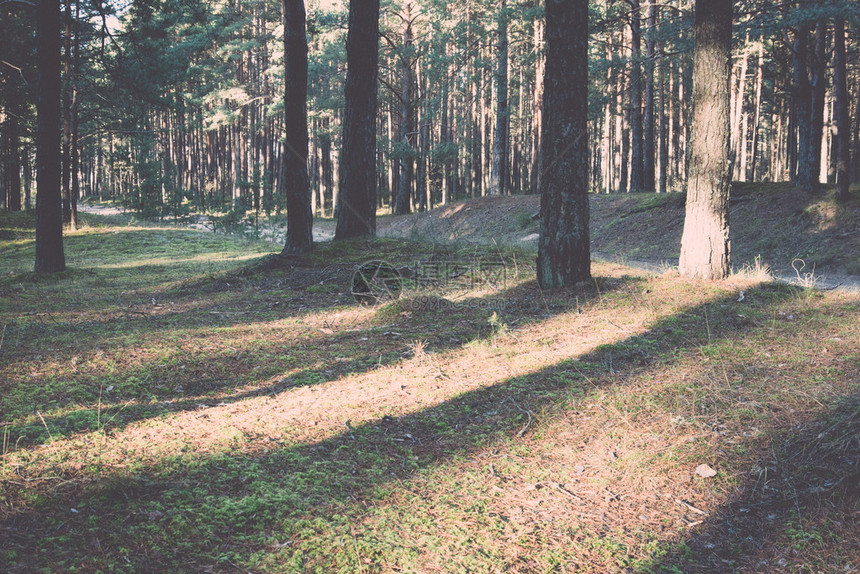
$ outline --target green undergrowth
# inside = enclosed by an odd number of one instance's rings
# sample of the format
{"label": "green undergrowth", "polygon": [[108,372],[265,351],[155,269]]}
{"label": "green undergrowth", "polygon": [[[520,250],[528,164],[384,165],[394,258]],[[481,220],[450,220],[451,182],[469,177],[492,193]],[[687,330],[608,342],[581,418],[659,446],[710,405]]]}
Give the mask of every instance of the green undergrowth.
{"label": "green undergrowth", "polygon": [[[639,274],[619,265],[595,264],[592,284],[563,292],[542,292],[535,283],[532,254],[506,247],[381,240],[323,244],[307,257],[278,258],[277,246],[219,235],[92,217],[65,241],[69,271],[49,277],[32,274],[32,219],[0,216],[0,441],[0,562],[4,571],[253,572],[513,571],[674,572],[744,570],[847,571],[860,564],[854,517],[860,506],[854,478],[859,471],[860,300],[856,296],[739,279],[711,284]],[[357,302],[351,291],[358,266],[384,260],[402,274],[400,297],[370,305]],[[701,464],[715,471],[713,475],[696,474]]]}

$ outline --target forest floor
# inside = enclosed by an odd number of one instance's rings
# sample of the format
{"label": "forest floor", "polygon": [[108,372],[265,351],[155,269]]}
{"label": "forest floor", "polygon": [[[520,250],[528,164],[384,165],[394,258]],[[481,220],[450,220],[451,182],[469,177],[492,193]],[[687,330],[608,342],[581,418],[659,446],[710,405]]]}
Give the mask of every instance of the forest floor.
{"label": "forest floor", "polygon": [[[381,226],[420,240],[384,238],[343,244],[321,243],[309,257],[281,259],[274,243],[135,221],[127,216],[83,215],[81,229],[66,236],[68,271],[52,276],[33,275],[34,221],[26,214],[2,214],[0,228],[0,571],[257,572],[857,572],[860,568],[860,298],[856,292],[814,290],[773,282],[760,269],[750,268],[718,283],[689,282],[673,272],[645,273],[612,260],[594,263],[592,284],[562,292],[542,292],[534,281],[533,250],[497,243],[432,242],[405,218],[381,218]],[[351,295],[353,272],[370,259],[409,269],[397,299],[364,306]],[[533,234],[532,207],[525,201],[510,236]],[[494,217],[481,225],[503,237],[510,222]],[[660,215],[665,209],[634,211],[623,219]],[[804,228],[794,226],[792,249],[801,248]],[[643,260],[650,231],[638,230]]]}

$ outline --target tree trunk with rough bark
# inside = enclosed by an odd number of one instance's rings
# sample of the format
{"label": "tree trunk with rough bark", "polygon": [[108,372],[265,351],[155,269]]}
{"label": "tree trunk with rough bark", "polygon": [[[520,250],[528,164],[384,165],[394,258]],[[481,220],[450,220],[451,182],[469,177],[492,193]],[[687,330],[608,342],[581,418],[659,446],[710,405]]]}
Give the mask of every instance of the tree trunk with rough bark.
{"label": "tree trunk with rough bark", "polygon": [[588,194],[589,157],[587,101],[588,95],[588,53],[587,0],[546,0],[546,55],[543,133],[543,158],[545,170],[541,177],[541,220],[537,264],[537,280],[542,289],[570,287],[590,279],[589,205]]}
{"label": "tree trunk with rough bark", "polygon": [[695,11],[695,41],[692,102],[693,112],[690,170],[679,270],[683,276],[707,280],[721,279],[728,276],[730,257],[728,206],[731,180],[730,147],[730,95],[732,0],[697,0]]}
{"label": "tree trunk with rough bark", "polygon": [[22,206],[21,199],[21,145],[19,119],[20,110],[17,104],[17,98],[16,94],[10,94],[6,109],[6,115],[4,128],[5,160],[4,171],[6,199],[6,209],[10,211],[20,211]]}
{"label": "tree trunk with rough bark", "polygon": [[641,45],[641,6],[639,0],[628,0],[631,10],[630,22],[631,38],[630,105],[630,125],[631,135],[630,158],[630,177],[629,192],[640,192],[645,191],[644,160],[644,142],[642,104],[643,87],[642,76]]}
{"label": "tree trunk with rough bark", "polygon": [[36,273],[52,273],[62,271],[66,268],[62,234],[61,159],[60,123],[61,119],[60,40],[60,0],[41,0],[37,14],[38,60],[37,153],[36,246],[35,269]]}
{"label": "tree trunk with rough bark", "polygon": [[751,150],[751,164],[749,170],[750,174],[749,177],[751,181],[756,181],[760,174],[760,163],[758,159],[760,132],[762,97],[762,90],[764,59],[764,41],[759,41],[758,45],[755,84],[754,107],[754,118],[752,123]]}
{"label": "tree trunk with rough bark", "polygon": [[308,50],[306,34],[306,18],[304,0],[283,0],[284,30],[285,93],[284,98],[285,150],[282,158],[286,181],[287,233],[282,255],[301,255],[311,250],[313,242],[312,235],[313,216],[312,212],[308,171],[308,147],[309,143],[307,105]]}
{"label": "tree trunk with rough bark", "polygon": [[834,26],[834,84],[836,115],[836,124],[837,136],[834,144],[837,148],[837,199],[841,201],[848,201],[850,197],[849,188],[851,182],[849,165],[850,161],[850,124],[847,82],[846,48],[845,43],[845,24],[843,19],[836,19]]}
{"label": "tree trunk with rough bark", "polygon": [[814,47],[811,64],[811,86],[812,94],[811,109],[810,140],[808,163],[813,185],[820,182],[822,150],[822,136],[824,125],[824,121],[827,86],[826,74],[827,60],[826,56],[827,38],[827,21],[821,20],[816,23]]}
{"label": "tree trunk with rough bark", "polygon": [[655,69],[657,14],[658,10],[656,0],[649,0],[648,25],[646,40],[645,74],[644,132],[643,165],[643,192],[655,192],[655,187],[657,145],[655,111]]}
{"label": "tree trunk with rough bark", "polygon": [[508,22],[506,0],[501,0],[497,22],[497,35],[496,58],[497,69],[496,74],[496,121],[493,145],[493,153],[491,179],[489,191],[490,195],[505,195],[507,185],[508,143],[509,114],[508,109]]}
{"label": "tree trunk with rough bark", "polygon": [[539,189],[542,167],[541,151],[542,113],[543,104],[545,59],[544,54],[544,22],[538,19],[534,24],[534,42],[537,55],[535,69],[534,92],[532,104],[533,111],[532,120],[532,163],[530,177],[530,193],[537,194]]}
{"label": "tree trunk with rough bark", "polygon": [[335,240],[344,240],[355,237],[374,236],[376,232],[376,136],[379,12],[379,0],[350,0],[347,45],[347,69],[341,157],[340,162],[340,187]]}
{"label": "tree trunk with rough bark", "polygon": [[401,154],[398,192],[396,198],[395,214],[402,215],[411,213],[411,206],[414,170],[414,163],[413,152],[410,140],[413,134],[412,109],[412,86],[413,82],[411,52],[413,48],[411,2],[406,0],[403,5],[401,17],[403,25],[401,53],[400,57],[401,71],[401,85],[400,102],[401,106],[400,131]]}
{"label": "tree trunk with rough bark", "polygon": [[810,162],[812,143],[812,90],[808,73],[809,43],[810,28],[808,24],[804,24],[799,27],[794,43],[793,52],[793,76],[792,107],[794,111],[797,149],[796,154],[796,172],[792,174],[797,186],[809,191],[813,188],[814,169]]}

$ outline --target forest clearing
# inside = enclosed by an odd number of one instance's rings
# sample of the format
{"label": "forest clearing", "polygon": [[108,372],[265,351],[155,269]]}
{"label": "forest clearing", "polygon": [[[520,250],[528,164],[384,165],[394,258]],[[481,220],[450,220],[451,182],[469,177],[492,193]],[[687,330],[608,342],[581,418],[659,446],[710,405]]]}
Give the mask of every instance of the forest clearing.
{"label": "forest clearing", "polygon": [[[136,222],[128,216],[82,216],[82,229],[67,236],[73,270],[47,277],[27,271],[33,250],[32,217],[2,215],[0,378],[3,382],[2,551],[5,571],[481,571],[851,571],[860,566],[857,527],[860,418],[860,299],[856,293],[811,290],[773,283],[762,273],[738,272],[726,281],[704,284],[673,273],[649,274],[611,263],[594,264],[594,281],[568,292],[542,291],[534,280],[534,251],[503,245],[382,239],[321,245],[307,258],[282,259],[272,243]],[[497,262],[505,268],[504,283],[480,283],[461,276],[430,284],[406,280],[400,298],[369,307],[353,301],[349,278],[369,254],[399,267],[438,262]]]}

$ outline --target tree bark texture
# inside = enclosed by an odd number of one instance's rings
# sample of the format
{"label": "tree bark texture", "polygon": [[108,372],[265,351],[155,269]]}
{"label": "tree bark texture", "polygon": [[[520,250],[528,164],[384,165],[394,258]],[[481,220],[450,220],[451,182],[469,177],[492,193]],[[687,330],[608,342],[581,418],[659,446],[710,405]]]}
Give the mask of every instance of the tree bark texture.
{"label": "tree bark texture", "polygon": [[803,24],[799,27],[795,40],[793,50],[793,73],[794,81],[792,97],[792,104],[796,121],[796,140],[797,144],[795,181],[798,186],[809,191],[813,188],[814,169],[810,162],[812,143],[812,89],[808,69],[810,28],[808,24]]}
{"label": "tree bark texture", "polygon": [[686,202],[686,210],[679,268],[683,276],[708,280],[721,279],[729,276],[730,252],[728,206],[731,177],[730,148],[730,96],[732,0],[697,0],[695,12],[695,40],[692,101],[694,117],[692,122],[690,172]]}
{"label": "tree bark texture", "polygon": [[544,110],[542,139],[543,145],[543,172],[540,178],[541,206],[541,223],[538,247],[537,270],[538,283],[543,289],[569,287],[590,278],[589,208],[588,192],[589,158],[587,99],[588,94],[587,23],[587,0],[546,0],[546,43]]}
{"label": "tree bark texture", "polygon": [[65,259],[62,233],[61,172],[60,109],[61,105],[60,56],[61,52],[60,27],[60,0],[42,0],[37,11],[38,60],[37,147],[36,252],[35,267],[36,273],[52,273],[65,270]]}
{"label": "tree bark texture", "polygon": [[811,106],[810,142],[808,162],[813,185],[820,182],[822,147],[822,135],[823,131],[827,88],[826,71],[827,62],[826,53],[827,41],[826,37],[827,29],[826,21],[821,20],[816,23],[814,48],[812,57],[811,76],[812,101]]}
{"label": "tree bark texture", "polygon": [[508,110],[508,17],[506,11],[506,0],[501,0],[498,22],[496,56],[497,61],[496,82],[496,120],[493,144],[493,156],[490,187],[489,191],[490,195],[502,195],[506,193],[507,180],[509,115]]}
{"label": "tree bark texture", "polygon": [[311,250],[313,241],[312,236],[313,214],[312,215],[308,169],[308,128],[307,103],[308,49],[306,35],[306,19],[304,0],[283,0],[285,60],[285,148],[282,160],[286,177],[287,236],[282,255],[300,255]]}
{"label": "tree bark texture", "polygon": [[849,187],[851,182],[849,165],[850,161],[850,124],[847,82],[846,48],[845,43],[845,22],[841,19],[836,19],[834,27],[834,82],[837,138],[834,144],[837,148],[837,200],[846,201],[850,198]]}
{"label": "tree bark texture", "polygon": [[630,22],[632,51],[631,56],[630,85],[630,129],[631,133],[630,160],[630,177],[629,192],[640,192],[645,191],[644,158],[644,132],[642,106],[643,85],[642,78],[641,43],[641,7],[640,0],[628,0],[631,10]]}
{"label": "tree bark texture", "polygon": [[646,40],[645,76],[644,130],[643,167],[643,192],[654,192],[655,188],[657,144],[655,114],[655,71],[657,14],[658,10],[656,0],[649,0],[648,25]]}
{"label": "tree bark texture", "polygon": [[7,111],[4,128],[5,160],[4,178],[6,197],[6,208],[10,211],[20,211],[22,207],[21,198],[21,146],[20,129],[18,116],[19,108],[16,104],[8,103]]}
{"label": "tree bark texture", "polygon": [[395,207],[395,214],[400,215],[411,213],[411,207],[414,167],[414,161],[410,139],[413,133],[412,110],[412,88],[413,80],[411,52],[413,48],[411,4],[408,0],[404,2],[402,13],[403,27],[400,61],[401,67],[401,91],[400,95],[401,113],[400,134],[401,150],[400,169],[398,190]]}
{"label": "tree bark texture", "polygon": [[345,86],[345,100],[340,171],[340,189],[335,240],[343,240],[355,237],[376,235],[376,128],[379,18],[379,0],[350,0],[347,45],[347,76]]}

